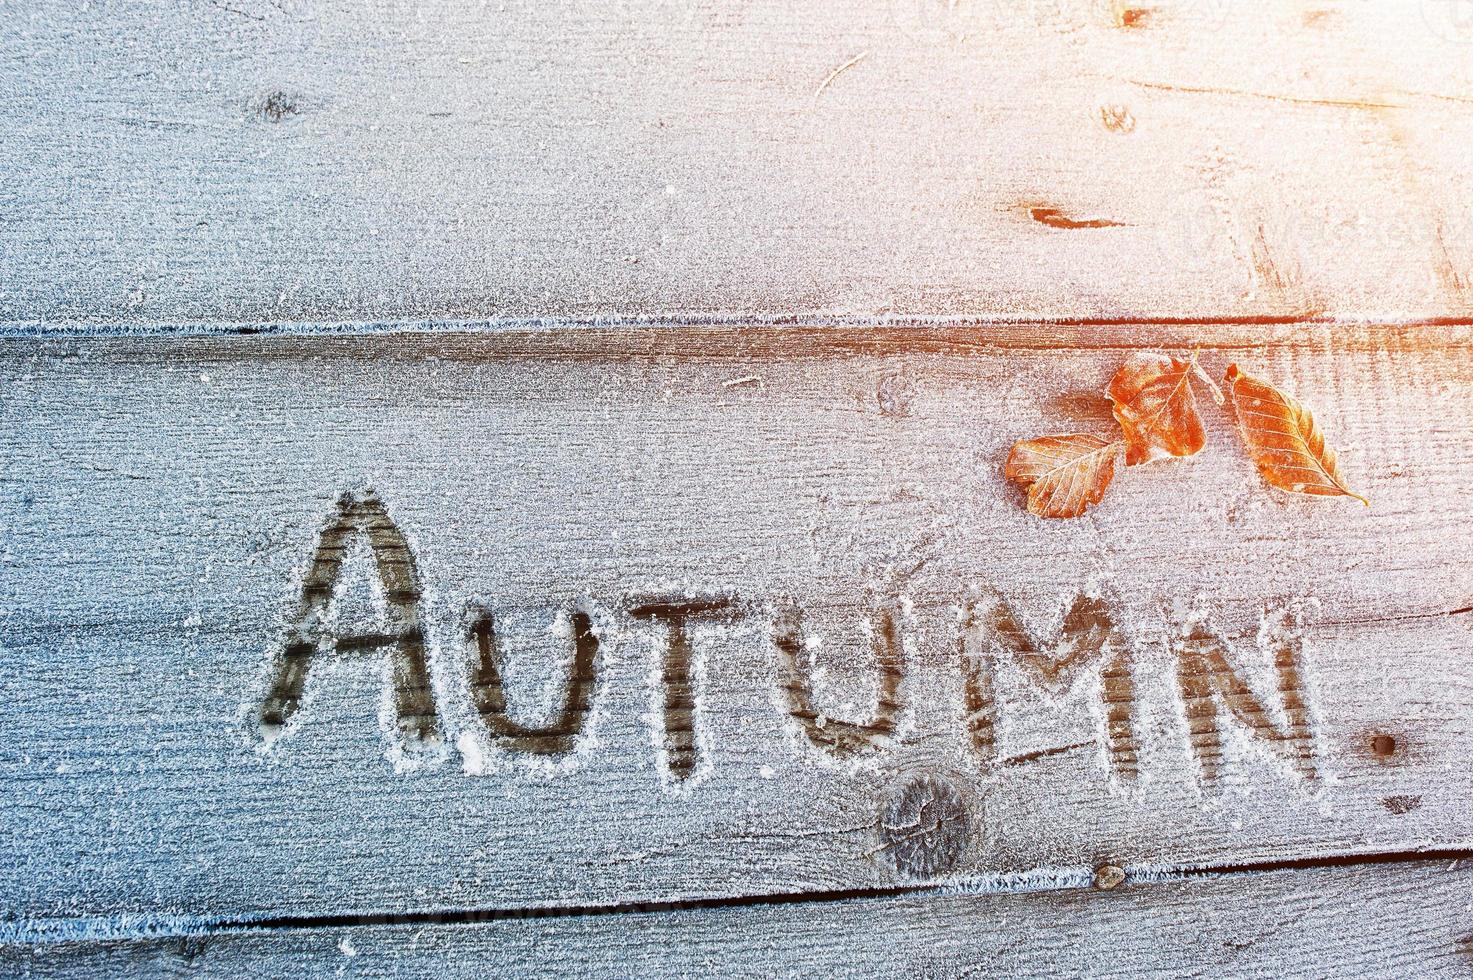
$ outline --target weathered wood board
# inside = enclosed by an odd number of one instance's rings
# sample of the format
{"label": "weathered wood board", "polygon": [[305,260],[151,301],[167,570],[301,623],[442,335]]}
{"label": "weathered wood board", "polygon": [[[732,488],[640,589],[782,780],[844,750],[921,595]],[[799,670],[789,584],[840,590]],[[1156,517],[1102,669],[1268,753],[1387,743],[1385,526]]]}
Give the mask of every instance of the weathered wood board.
{"label": "weathered wood board", "polygon": [[287,927],[166,938],[61,943],[34,948],[0,947],[0,966],[17,976],[131,975],[252,976],[334,975],[419,977],[544,976],[741,976],[836,975],[866,977],[1138,977],[1149,974],[1188,977],[1465,977],[1473,966],[1467,906],[1473,895],[1473,873],[1465,864],[1438,864],[1285,872],[1124,887],[1112,893],[1052,892],[993,895],[952,894],[771,906],[638,912],[553,919],[525,918],[465,923],[335,924],[315,928]]}
{"label": "weathered wood board", "polygon": [[[1077,886],[1107,863],[1139,884],[1179,869],[1321,864],[1473,850],[1467,819],[1473,745],[1473,559],[1467,530],[1473,520],[1473,348],[1467,328],[1145,327],[1092,330],[1036,327],[864,330],[692,328],[511,334],[10,339],[0,344],[0,646],[6,677],[0,753],[0,916],[11,963],[88,966],[151,947],[89,947],[69,962],[48,942],[401,913],[420,915],[856,894],[856,916],[887,917],[885,902],[938,902],[934,930],[1003,901],[883,893],[941,882],[977,890]],[[1214,375],[1236,360],[1311,404],[1371,505],[1282,495],[1264,486],[1214,408],[1206,452],[1188,461],[1134,468],[1090,518],[1049,524],[1029,516],[999,470],[1014,439],[1110,424],[1099,390],[1131,349],[1195,348]],[[1427,969],[1453,968],[1451,929],[1465,879],[1378,867],[1264,881],[1239,875],[1187,889],[1188,907],[1250,878],[1237,923],[1257,904],[1370,882],[1390,909],[1408,910],[1424,879],[1441,945],[1405,952]],[[713,944],[733,914],[741,930],[833,928],[828,911],[708,911]],[[1126,912],[1093,898],[1022,898],[1091,936]],[[518,965],[557,923],[502,924],[473,940]],[[567,956],[599,956],[627,922],[579,920]],[[1390,972],[1367,935],[1332,954]],[[243,962],[283,950],[271,936],[234,939]],[[682,929],[696,909],[651,926]],[[921,810],[940,822],[916,839]],[[414,931],[374,933],[402,945]]]}
{"label": "weathered wood board", "polygon": [[0,2],[0,96],[7,120],[0,158],[0,321],[122,324],[626,317],[733,318],[964,316],[996,319],[1270,317],[1366,320],[1470,316],[1473,176],[1465,161],[1473,130],[1473,25],[1459,0],[1283,0],[1245,5],[1218,0],[809,0],[622,0],[556,4],[467,0],[208,0],[162,11],[146,0],[72,4]]}
{"label": "weathered wood board", "polygon": [[[213,0],[163,9],[137,0],[68,4],[0,1],[0,866],[0,974],[622,975],[643,974],[1458,976],[1473,972],[1467,859],[1473,858],[1473,288],[1473,22],[1463,1],[1158,0],[479,3],[472,0]],[[1291,497],[1266,488],[1211,405],[1204,454],[1128,470],[1089,518],[1049,524],[1028,516],[1000,469],[1015,439],[1113,425],[1100,391],[1123,356],[1138,349],[1196,350],[1214,376],[1235,360],[1309,402],[1370,506]]]}

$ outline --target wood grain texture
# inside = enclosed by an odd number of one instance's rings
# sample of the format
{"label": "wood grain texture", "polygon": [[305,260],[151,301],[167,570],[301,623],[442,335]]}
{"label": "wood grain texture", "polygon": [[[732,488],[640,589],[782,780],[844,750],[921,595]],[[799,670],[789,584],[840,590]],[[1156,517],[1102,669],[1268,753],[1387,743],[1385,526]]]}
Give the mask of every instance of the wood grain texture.
{"label": "wood grain texture", "polygon": [[8,119],[0,157],[0,321],[178,323],[554,317],[839,316],[1416,318],[1473,314],[1473,231],[1464,202],[1473,195],[1464,149],[1473,139],[1473,36],[1452,3],[1170,0],[1129,8],[1099,0],[1014,4],[977,0],[578,2],[216,0],[165,11],[140,0],[71,5],[0,2],[0,97]]}
{"label": "wood grain texture", "polygon": [[54,943],[30,948],[0,945],[0,965],[9,975],[28,977],[188,975],[201,977],[334,975],[411,977],[724,976],[839,975],[861,977],[1138,977],[1149,974],[1191,978],[1466,977],[1473,966],[1472,874],[1466,866],[1441,864],[1313,870],[1122,886],[1113,892],[1064,891],[1000,895],[941,895],[789,905],[450,924],[426,922],[204,934],[166,938]]}
{"label": "wood grain texture", "polygon": [[[6,341],[0,344],[0,650],[8,677],[0,707],[0,902],[14,931],[152,916],[204,922],[262,916],[549,907],[1078,875],[1106,860],[1132,871],[1471,846],[1466,818],[1473,733],[1470,455],[1473,354],[1461,329],[1348,333],[1343,344],[1292,329],[1247,352],[1232,330],[1136,327],[1118,348],[1077,349],[1029,331],[793,332],[705,329],[519,335]],[[1130,347],[1186,339],[1214,373],[1234,359],[1310,403],[1372,508],[1271,492],[1236,447],[1228,418],[1207,410],[1208,448],[1188,461],[1134,468],[1089,519],[1044,523],[1024,512],[1000,465],[1015,438],[1110,421],[1102,389]],[[266,740],[264,706],[294,642],[326,623],[339,651],[311,662],[298,711]],[[503,715],[575,742],[571,752],[528,753]],[[437,715],[407,709],[419,642]],[[591,694],[575,661],[580,614],[597,636]],[[933,806],[946,821],[912,839],[904,826]],[[477,624],[494,613],[496,670]]]}

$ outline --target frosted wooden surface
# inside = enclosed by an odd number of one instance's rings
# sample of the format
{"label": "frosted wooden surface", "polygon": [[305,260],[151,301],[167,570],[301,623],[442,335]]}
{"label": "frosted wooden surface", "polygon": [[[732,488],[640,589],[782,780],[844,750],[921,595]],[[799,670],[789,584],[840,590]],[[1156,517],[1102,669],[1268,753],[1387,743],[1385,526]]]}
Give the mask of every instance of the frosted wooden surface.
{"label": "frosted wooden surface", "polygon": [[[1467,847],[1473,702],[1465,663],[1471,639],[1469,346],[1461,329],[1347,332],[1342,342],[1287,332],[1258,348],[1223,330],[1124,331],[1096,350],[1023,330],[818,333],[711,329],[498,336],[5,341],[0,347],[1,648],[9,678],[0,707],[3,913],[18,937],[146,920],[204,923],[269,916],[585,905],[974,881],[997,887],[1083,878],[1105,861],[1132,871]],[[1295,498],[1265,488],[1210,403],[1208,448],[1193,460],[1130,470],[1091,518],[1048,524],[1029,516],[999,474],[1007,446],[1022,436],[1109,424],[1096,395],[1131,346],[1177,339],[1218,376],[1231,358],[1308,402],[1342,455],[1347,479],[1374,502]],[[371,486],[413,558],[440,747],[408,753],[376,653],[359,651],[310,673],[300,712],[267,747],[257,718],[338,496]],[[1202,620],[1273,725],[1286,726],[1274,658],[1287,628],[1300,658],[1293,690],[1307,705],[1313,777],[1218,706],[1221,778],[1206,782],[1178,689],[1181,631]],[[466,625],[476,607],[494,611],[511,717],[532,726],[556,715],[573,649],[566,615],[586,611],[601,643],[587,726],[570,755],[537,758],[497,748],[471,706],[475,652]],[[1134,781],[1116,771],[1102,715],[1097,660],[1042,680],[1081,638],[1050,639],[1080,593],[1101,598],[1131,656]],[[996,591],[1038,641],[1032,673],[984,627],[974,639],[996,661],[992,756],[980,756],[966,720],[961,612]],[[666,630],[631,611],[655,601],[731,601],[690,631],[691,771],[677,774],[666,734]],[[885,807],[917,777],[939,777],[961,802],[965,834],[923,854],[884,837]],[[902,669],[894,728],[842,759],[812,731],[874,715],[879,651],[864,630],[892,611]],[[361,536],[346,552],[333,613],[340,634],[379,634],[394,627]],[[813,716],[796,715],[775,626],[801,609]]]}
{"label": "frosted wooden surface", "polygon": [[[1473,27],[1461,2],[712,2],[264,1],[0,6],[0,599],[0,973],[24,975],[685,975],[708,972],[915,975],[1459,976],[1468,973],[1473,610],[1473,334],[1473,175]],[[1111,425],[1099,392],[1129,350],[1196,348],[1214,376],[1234,360],[1308,402],[1371,509],[1266,489],[1211,406],[1202,456],[1124,473],[1098,512],[1065,525],[1031,519],[999,472],[1014,439]],[[316,333],[350,336],[65,340],[65,333]],[[1118,890],[1084,891],[1099,866],[1124,868]],[[343,649],[304,661],[298,633]],[[690,613],[689,633],[663,625],[661,605]]]}
{"label": "frosted wooden surface", "polygon": [[80,5],[0,2],[0,96],[7,122],[0,154],[0,320],[124,324],[640,316],[1316,317],[1342,319],[1469,316],[1473,263],[1466,148],[1473,140],[1473,32],[1456,2],[1161,2],[867,0],[863,2],[583,2],[221,0],[163,7],[138,0]]}
{"label": "frosted wooden surface", "polygon": [[206,977],[309,975],[454,977],[513,976],[775,976],[824,974],[866,977],[1139,977],[1145,975],[1188,977],[1466,977],[1469,970],[1473,873],[1464,865],[1439,864],[1285,872],[1124,887],[1116,891],[907,897],[803,905],[485,922],[469,925],[415,924],[348,926],[25,947],[0,947],[0,964],[11,974],[35,977],[184,975]]}

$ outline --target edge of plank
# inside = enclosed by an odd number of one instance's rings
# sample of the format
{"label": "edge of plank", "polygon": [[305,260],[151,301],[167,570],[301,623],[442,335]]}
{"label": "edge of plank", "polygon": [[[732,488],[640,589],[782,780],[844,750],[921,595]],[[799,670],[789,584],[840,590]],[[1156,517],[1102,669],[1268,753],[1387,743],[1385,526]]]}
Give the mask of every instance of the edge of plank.
{"label": "edge of plank", "polygon": [[598,346],[609,352],[703,356],[779,345],[788,354],[807,347],[824,353],[865,352],[957,353],[979,348],[1050,349],[1066,345],[1075,349],[1192,346],[1221,350],[1335,346],[1339,349],[1435,348],[1473,344],[1473,319],[1358,320],[1256,317],[1038,319],[929,317],[725,316],[696,315],[685,317],[614,317],[580,320],[553,318],[460,320],[440,319],[381,321],[182,322],[170,323],[0,321],[0,340],[60,341],[77,340],[211,339],[241,341],[259,338],[459,338],[491,343],[507,354],[586,353]]}

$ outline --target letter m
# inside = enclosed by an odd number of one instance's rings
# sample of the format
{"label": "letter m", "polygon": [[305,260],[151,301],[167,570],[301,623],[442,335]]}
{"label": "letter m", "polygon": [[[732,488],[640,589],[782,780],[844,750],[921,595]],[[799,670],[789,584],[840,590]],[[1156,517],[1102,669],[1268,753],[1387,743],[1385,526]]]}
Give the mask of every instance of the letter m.
{"label": "letter m", "polygon": [[1053,636],[1036,636],[1025,628],[1002,597],[994,595],[967,608],[961,642],[968,733],[973,747],[984,765],[995,761],[997,709],[993,686],[995,650],[1010,656],[1031,681],[1055,695],[1071,688],[1086,667],[1098,664],[1105,721],[1105,741],[1113,772],[1124,780],[1134,778],[1138,771],[1137,745],[1133,725],[1134,685],[1130,651],[1109,604],[1101,598],[1077,594]]}

